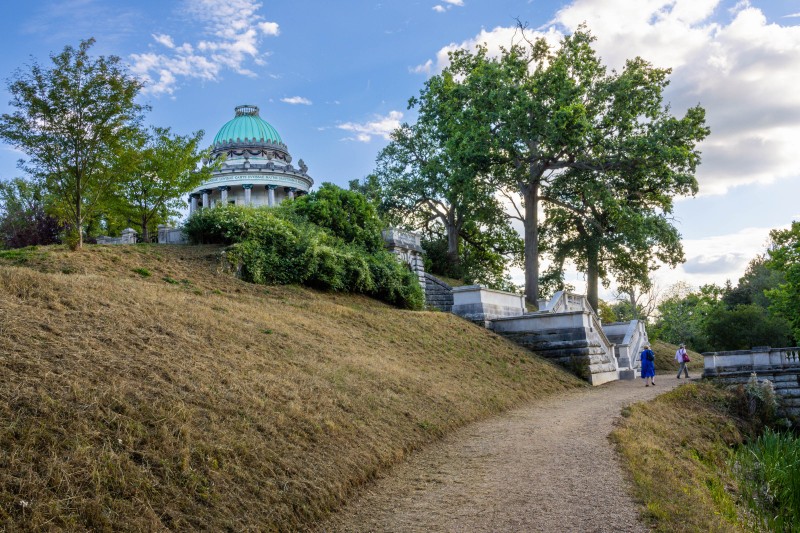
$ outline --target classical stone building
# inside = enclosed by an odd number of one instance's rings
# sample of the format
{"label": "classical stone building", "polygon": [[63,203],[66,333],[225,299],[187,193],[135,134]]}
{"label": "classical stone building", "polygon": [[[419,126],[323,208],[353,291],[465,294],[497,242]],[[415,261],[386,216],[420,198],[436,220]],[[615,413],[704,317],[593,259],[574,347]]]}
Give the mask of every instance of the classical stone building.
{"label": "classical stone building", "polygon": [[306,164],[300,158],[297,169],[291,164],[293,159],[276,129],[259,116],[259,108],[254,105],[240,105],[235,108],[235,116],[220,129],[214,139],[209,164],[222,160],[221,166],[213,172],[211,178],[192,191],[189,197],[190,213],[201,207],[232,204],[240,205],[269,206],[277,205],[284,199],[308,193],[314,182],[308,174]]}

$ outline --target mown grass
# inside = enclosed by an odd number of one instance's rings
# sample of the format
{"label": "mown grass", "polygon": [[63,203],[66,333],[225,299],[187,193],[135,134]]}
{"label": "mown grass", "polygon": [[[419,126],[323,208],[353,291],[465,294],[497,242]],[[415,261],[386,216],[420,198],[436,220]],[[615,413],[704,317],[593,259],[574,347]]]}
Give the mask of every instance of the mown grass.
{"label": "mown grass", "polygon": [[737,483],[728,466],[735,447],[744,441],[746,425],[730,415],[731,407],[736,401],[731,393],[706,382],[686,384],[649,402],[636,404],[625,409],[618,428],[611,435],[624,459],[623,464],[633,479],[635,495],[642,505],[642,517],[655,531],[674,532],[718,531],[719,532],[746,531],[747,513],[737,505]]}
{"label": "mown grass", "polygon": [[[152,530],[267,531],[303,529],[344,502],[358,487],[415,450],[459,426],[527,400],[584,384],[569,374],[485,330],[447,313],[401,311],[365,297],[322,293],[291,286],[262,287],[234,280],[220,265],[218,247],[90,246],[73,254],[59,247],[44,248],[0,261],[0,530]],[[152,275],[144,277],[134,269],[145,269]]]}

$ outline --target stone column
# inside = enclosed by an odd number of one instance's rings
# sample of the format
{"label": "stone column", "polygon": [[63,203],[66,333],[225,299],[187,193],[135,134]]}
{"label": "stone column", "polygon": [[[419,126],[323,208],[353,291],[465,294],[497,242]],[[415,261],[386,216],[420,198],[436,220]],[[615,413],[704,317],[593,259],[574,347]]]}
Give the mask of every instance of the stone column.
{"label": "stone column", "polygon": [[210,195],[212,191],[209,189],[205,189],[203,190],[202,191],[202,202],[203,208],[207,208],[210,207]]}
{"label": "stone column", "polygon": [[198,205],[198,194],[194,193],[190,195],[190,215],[197,211]]}
{"label": "stone column", "polygon": [[287,187],[286,189],[287,193],[287,197],[290,199],[294,199],[295,195],[296,188],[292,187]]}
{"label": "stone column", "polygon": [[253,186],[252,184],[244,184],[242,186],[244,190],[245,198],[245,205],[250,205],[251,203],[251,190]]}
{"label": "stone column", "polygon": [[268,206],[272,208],[275,204],[275,190],[277,187],[277,185],[267,185],[266,187],[268,191]]}
{"label": "stone column", "polygon": [[221,200],[220,200],[222,205],[225,206],[227,205],[228,191],[231,188],[228,186],[219,186],[218,188],[220,192],[221,196]]}

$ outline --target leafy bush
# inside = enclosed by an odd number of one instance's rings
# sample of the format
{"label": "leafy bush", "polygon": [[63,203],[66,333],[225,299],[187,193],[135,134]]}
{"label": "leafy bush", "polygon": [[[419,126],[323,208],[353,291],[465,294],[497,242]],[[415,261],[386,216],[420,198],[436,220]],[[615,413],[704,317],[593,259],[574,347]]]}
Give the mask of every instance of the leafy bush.
{"label": "leafy bush", "polygon": [[296,213],[312,223],[324,228],[344,242],[359,246],[372,253],[382,250],[384,246],[381,231],[383,224],[379,218],[374,206],[359,192],[342,189],[330,183],[323,183],[320,189],[286,204],[284,208]]}
{"label": "leafy bush", "polygon": [[343,236],[308,221],[294,209],[224,206],[217,208],[200,210],[191,216],[185,227],[190,242],[228,244],[228,259],[237,266],[242,279],[261,284],[302,284],[322,290],[359,293],[369,295],[399,307],[421,309],[424,304],[424,298],[418,279],[406,266],[399,263],[393,255],[381,249],[369,251],[370,241],[363,232],[354,242],[347,242]]}

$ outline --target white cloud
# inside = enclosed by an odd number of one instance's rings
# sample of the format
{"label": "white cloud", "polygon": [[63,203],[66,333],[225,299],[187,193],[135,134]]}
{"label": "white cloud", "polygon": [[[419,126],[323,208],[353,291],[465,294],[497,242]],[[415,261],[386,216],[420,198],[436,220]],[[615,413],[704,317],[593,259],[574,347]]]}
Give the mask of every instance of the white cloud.
{"label": "white cloud", "polygon": [[786,15],[785,14],[783,18],[800,18],[800,12],[799,13],[795,13]]}
{"label": "white cloud", "polygon": [[447,11],[454,7],[464,7],[464,0],[441,0],[444,5],[439,4],[434,6],[432,9],[438,13],[442,13]]}
{"label": "white cloud", "polygon": [[304,97],[298,96],[291,97],[281,98],[282,102],[294,105],[300,104],[305,105],[312,105],[312,101]]}
{"label": "white cloud", "polygon": [[260,50],[262,37],[279,35],[279,27],[277,23],[264,20],[259,11],[262,5],[255,0],[195,0],[184,2],[185,20],[188,24],[195,23],[201,25],[205,38],[194,44],[186,43],[176,46],[172,36],[165,34],[153,35],[154,41],[168,50],[164,52],[149,52],[131,55],[131,71],[146,83],[145,93],[156,94],[173,94],[181,78],[208,80],[218,80],[224,70],[230,70],[238,74],[253,77],[257,74],[246,65],[250,61],[259,66],[264,66],[267,53]]}
{"label": "white cloud", "polygon": [[387,140],[390,139],[390,133],[400,126],[400,121],[403,116],[402,112],[392,110],[385,116],[376,115],[375,120],[364,123],[359,123],[349,122],[337,125],[336,128],[355,133],[355,137],[347,137],[343,140],[353,140],[361,142],[370,142],[373,136],[380,136]]}
{"label": "white cloud", "polygon": [[424,64],[418,65],[414,67],[409,68],[409,71],[413,73],[430,75],[433,65],[433,61],[429,58]]}
{"label": "white cloud", "polygon": [[731,234],[719,235],[701,239],[686,239],[682,241],[687,261],[673,270],[663,267],[657,271],[655,276],[661,286],[667,287],[683,280],[696,288],[706,284],[720,284],[729,279],[735,284],[744,273],[750,261],[757,256],[765,253],[769,238],[769,232],[776,228],[749,227]]}
{"label": "white cloud", "polygon": [[171,49],[175,47],[174,41],[169,35],[161,34],[152,34],[153,39],[158,43],[166,47]]}
{"label": "white cloud", "polygon": [[[701,194],[721,194],[732,187],[752,183],[767,183],[800,175],[800,160],[795,156],[800,142],[800,91],[793,89],[800,86],[800,27],[769,22],[760,10],[743,1],[727,12],[720,11],[720,0],[575,0],[557,13],[552,24],[528,34],[528,38],[542,36],[556,44],[564,29],[569,33],[585,22],[597,38],[595,49],[610,68],[621,69],[626,59],[638,55],[658,66],[674,69],[665,96],[674,114],[679,115],[698,103],[706,109],[711,134],[701,147],[703,162],[697,171]],[[411,72],[429,73],[439,71],[448,64],[448,53],[458,48],[475,49],[478,44],[486,44],[491,54],[520,40],[519,30],[513,26],[483,30],[473,38],[460,43],[452,43],[438,50],[435,59],[414,67]]]}

